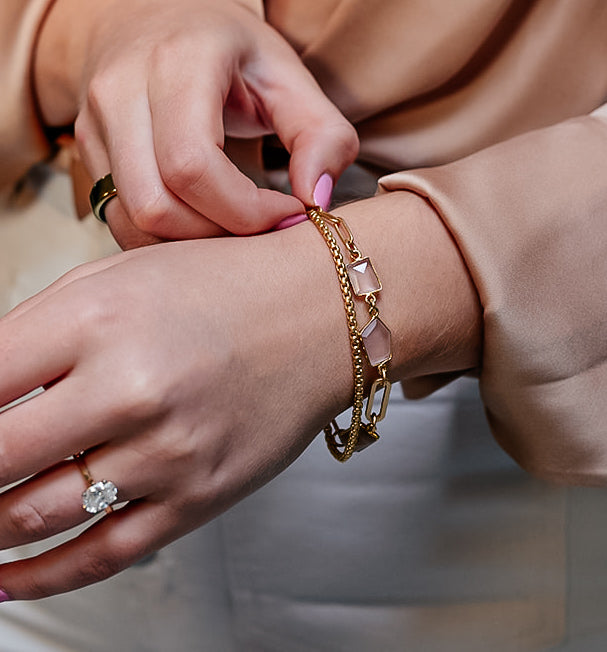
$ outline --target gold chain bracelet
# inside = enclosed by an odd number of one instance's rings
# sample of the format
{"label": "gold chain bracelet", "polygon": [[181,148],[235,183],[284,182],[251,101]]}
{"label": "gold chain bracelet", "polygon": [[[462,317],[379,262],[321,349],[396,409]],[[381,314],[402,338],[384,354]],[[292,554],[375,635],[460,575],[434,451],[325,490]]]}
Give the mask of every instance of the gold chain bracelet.
{"label": "gold chain bracelet", "polygon": [[[378,439],[377,424],[385,417],[389,399],[391,384],[387,377],[387,365],[391,358],[391,332],[380,319],[376,294],[383,288],[369,258],[362,255],[355,243],[351,230],[342,218],[323,211],[317,207],[307,209],[308,217],[315,225],[325,240],[333,257],[338,277],[346,314],[353,366],[354,392],[350,427],[340,428],[335,419],[323,429],[326,443],[333,457],[341,462],[347,461],[353,453],[364,449]],[[364,398],[364,367],[363,350],[371,366],[377,368],[379,376],[372,385],[364,414],[369,423],[362,422]],[[365,298],[369,315],[369,322],[359,331],[356,315],[354,296]],[[346,263],[340,247],[332,231],[331,226],[345,247],[351,259],[351,263]],[[381,392],[380,408],[376,414],[373,409],[377,393]]]}

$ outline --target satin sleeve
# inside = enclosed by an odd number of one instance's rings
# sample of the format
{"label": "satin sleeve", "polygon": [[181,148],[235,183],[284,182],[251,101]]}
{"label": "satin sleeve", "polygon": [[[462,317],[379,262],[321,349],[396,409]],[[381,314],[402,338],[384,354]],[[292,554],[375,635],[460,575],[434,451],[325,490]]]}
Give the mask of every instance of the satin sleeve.
{"label": "satin sleeve", "polygon": [[49,146],[38,117],[33,91],[31,74],[33,54],[38,33],[46,13],[54,0],[1,0],[0,5],[0,87],[2,91],[2,100],[0,104],[0,189],[4,191],[9,188],[35,163],[49,155]]}
{"label": "satin sleeve", "polygon": [[[396,173],[380,179],[381,191],[410,190],[428,199],[456,240],[478,292],[484,312],[483,356],[479,375],[480,389],[490,427],[498,442],[521,466],[536,475],[562,484],[607,485],[607,104],[590,115],[524,134],[444,166]],[[432,389],[432,379],[425,379],[426,386]]]}

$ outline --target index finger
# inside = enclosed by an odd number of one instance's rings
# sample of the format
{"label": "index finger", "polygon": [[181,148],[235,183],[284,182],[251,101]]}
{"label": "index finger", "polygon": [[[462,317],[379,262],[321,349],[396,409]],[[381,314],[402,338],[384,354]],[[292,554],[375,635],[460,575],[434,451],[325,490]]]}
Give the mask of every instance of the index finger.
{"label": "index finger", "polygon": [[150,109],[145,94],[140,92],[124,103],[124,108],[120,113],[103,111],[103,102],[86,104],[76,120],[75,132],[80,151],[87,168],[93,178],[101,178],[110,171],[118,192],[118,198],[108,204],[106,211],[107,220],[114,236],[123,248],[151,243],[155,240],[152,236],[167,239],[186,239],[222,235],[226,232],[182,201],[165,186],[158,168],[154,147]]}
{"label": "index finger", "polygon": [[0,375],[0,406],[4,406],[38,388],[51,383],[68,372],[75,365],[77,358],[77,344],[74,340],[77,336],[76,329],[70,328],[71,321],[47,300],[42,300],[33,308],[25,310],[16,316],[0,319],[0,357],[2,373]]}
{"label": "index finger", "polygon": [[[233,80],[227,79],[228,71],[212,58],[204,67],[202,57],[192,62],[193,70],[184,70],[181,76],[160,73],[150,82],[149,93],[155,152],[162,178],[168,189],[201,214],[232,233],[247,234],[266,231],[285,217],[303,212],[304,205],[296,198],[276,191],[257,187],[253,180],[240,171],[224,152],[224,126],[223,121],[224,99]],[[244,107],[245,112],[255,111],[254,107]]]}

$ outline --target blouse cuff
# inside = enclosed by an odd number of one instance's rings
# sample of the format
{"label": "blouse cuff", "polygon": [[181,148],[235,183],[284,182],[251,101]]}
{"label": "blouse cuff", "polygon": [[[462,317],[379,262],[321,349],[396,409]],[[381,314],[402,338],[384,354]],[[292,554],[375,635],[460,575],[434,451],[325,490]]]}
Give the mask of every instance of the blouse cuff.
{"label": "blouse cuff", "polygon": [[490,426],[498,442],[520,465],[537,475],[566,484],[607,484],[607,107],[592,114],[520,136],[445,166],[392,174],[379,180],[383,191],[408,189],[426,198],[440,215],[458,245],[478,291],[484,312],[484,344],[479,386]]}

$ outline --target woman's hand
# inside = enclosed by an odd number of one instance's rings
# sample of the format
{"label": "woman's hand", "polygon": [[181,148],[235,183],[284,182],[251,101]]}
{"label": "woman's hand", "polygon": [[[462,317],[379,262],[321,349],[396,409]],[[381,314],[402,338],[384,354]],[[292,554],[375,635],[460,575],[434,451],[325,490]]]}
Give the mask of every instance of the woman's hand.
{"label": "woman's hand", "polygon": [[[95,480],[111,480],[119,488],[119,500],[128,504],[96,523],[81,536],[38,557],[0,567],[0,587],[15,599],[37,598],[102,580],[210,519],[281,471],[298,455],[335,411],[346,406],[350,380],[347,338],[336,346],[331,338],[315,343],[326,362],[317,360],[305,335],[322,327],[338,330],[323,313],[327,300],[313,286],[322,276],[312,271],[303,288],[288,250],[281,254],[284,231],[261,238],[226,238],[155,245],[80,267],[0,321],[3,372],[0,379],[0,405],[37,386],[46,385],[48,390],[0,415],[0,487],[47,469],[0,497],[0,548],[45,538],[88,519],[80,504],[84,482],[74,461],[61,461],[76,451],[87,450],[86,462]],[[307,262],[331,273],[330,260],[320,241]],[[341,379],[330,366],[330,360],[344,372]],[[314,239],[310,224],[301,227]],[[330,378],[331,392],[322,391]],[[239,259],[238,269],[227,263]]]}
{"label": "woman's hand", "polygon": [[[291,229],[250,238],[225,238],[161,244],[131,251],[77,268],[0,320],[0,406],[44,385],[47,390],[0,414],[0,487],[22,481],[0,495],[0,547],[6,548],[49,537],[88,519],[80,504],[85,481],[69,455],[84,450],[93,478],[115,482],[124,507],[95,521],[82,535],[36,557],[0,566],[0,589],[15,599],[32,599],[70,590],[108,577],[205,522],[276,475],[300,454],[319,430],[351,402],[352,371],[345,314],[332,258],[316,227],[307,222]],[[347,219],[363,252],[370,254],[384,285],[380,304],[383,320],[392,328],[394,357],[389,370],[395,378],[475,366],[479,347],[479,311],[475,292],[451,238],[426,202],[405,192],[344,206],[340,213]]]}
{"label": "woman's hand", "polygon": [[[101,3],[84,3],[80,0],[57,0],[42,28],[35,64],[35,82],[43,119],[52,127],[75,122],[76,139],[82,160],[93,180],[112,172],[120,200],[109,203],[105,214],[118,241],[129,246],[161,239],[182,239],[230,233],[249,234],[265,231],[313,202],[313,189],[324,172],[335,180],[356,155],[358,144],[354,129],[328,100],[287,42],[239,0],[179,0],[169,3],[159,0],[111,0]],[[234,165],[223,151],[225,135],[248,138],[275,132],[291,155],[290,178],[294,196],[259,188]]]}

